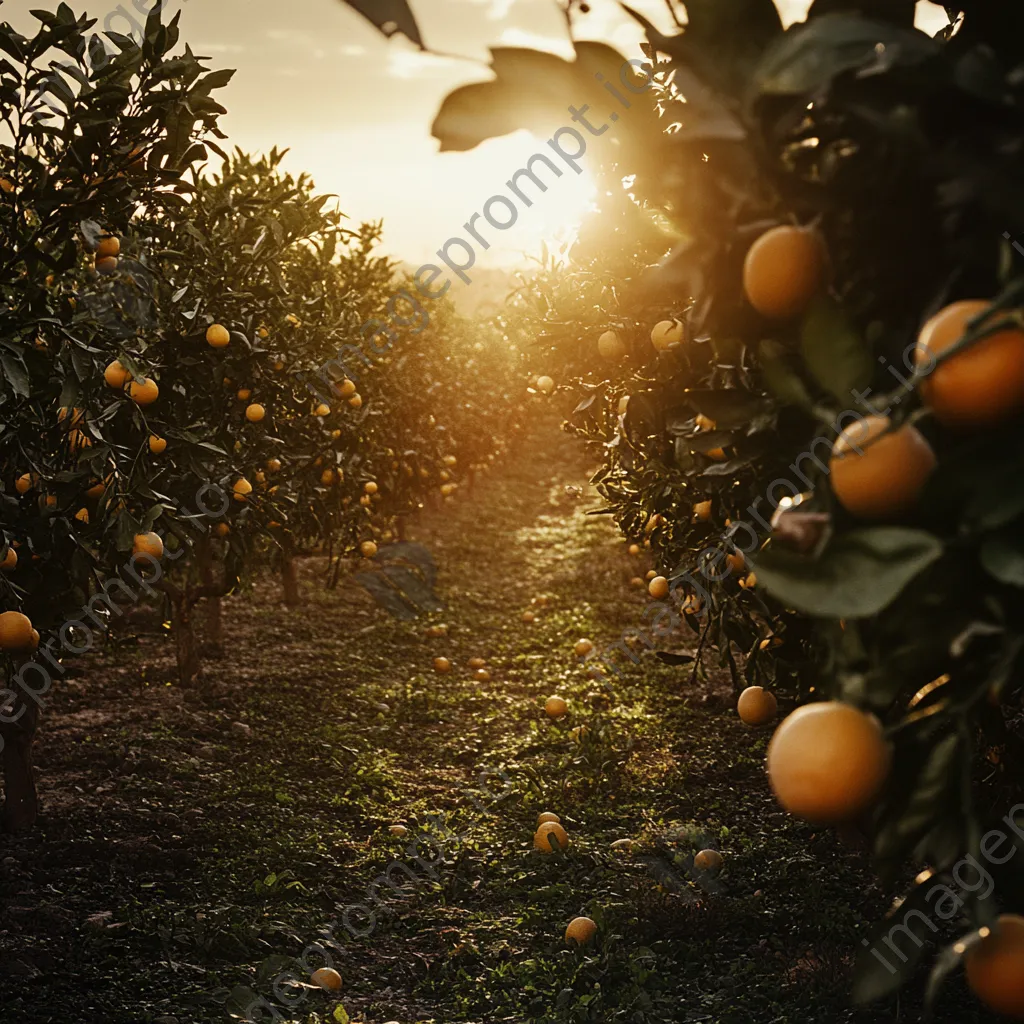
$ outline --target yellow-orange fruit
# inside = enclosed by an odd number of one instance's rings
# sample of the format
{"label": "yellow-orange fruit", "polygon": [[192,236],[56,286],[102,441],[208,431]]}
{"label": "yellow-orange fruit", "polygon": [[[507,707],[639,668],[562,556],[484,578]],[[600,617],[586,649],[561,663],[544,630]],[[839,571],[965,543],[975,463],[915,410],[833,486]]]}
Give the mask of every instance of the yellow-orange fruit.
{"label": "yellow-orange fruit", "polygon": [[521,616],[521,620],[525,623],[533,623],[536,619],[535,613],[529,610],[525,610]]}
{"label": "yellow-orange fruit", "polygon": [[615,331],[609,330],[601,334],[598,340],[598,350],[601,357],[609,361],[618,361],[625,357],[627,353],[626,345]]}
{"label": "yellow-orange fruit", "polygon": [[821,237],[813,230],[791,226],[778,226],[764,233],[753,243],[746,255],[743,270],[743,286],[748,301],[762,315],[771,319],[789,319],[803,312],[823,283],[825,266],[825,249]]}
{"label": "yellow-orange fruit", "polygon": [[565,936],[566,942],[576,941],[581,946],[589,943],[594,937],[598,929],[596,923],[588,917],[577,917],[570,922],[566,929]]}
{"label": "yellow-orange fruit", "polygon": [[451,669],[451,663],[449,659],[445,657],[436,657],[433,661],[434,670],[440,673],[448,673]]}
{"label": "yellow-orange fruit", "polygon": [[536,379],[536,388],[544,394],[548,395],[552,393],[555,387],[555,382],[550,376],[542,375]]}
{"label": "yellow-orange fruit", "polygon": [[470,658],[467,663],[468,667],[472,669],[486,668],[486,659],[478,656]]}
{"label": "yellow-orange fruit", "polygon": [[162,540],[159,535],[154,532],[148,532],[135,535],[133,543],[133,555],[145,554],[150,556],[155,559],[159,560],[164,554],[164,545]]}
{"label": "yellow-orange fruit", "polygon": [[662,576],[656,576],[648,583],[648,591],[651,596],[656,599],[662,599],[668,596],[670,592],[670,586],[666,577]]}
{"label": "yellow-orange fruit", "polygon": [[15,488],[18,493],[23,495],[29,492],[39,480],[37,474],[26,472],[19,477],[15,484]]}
{"label": "yellow-orange fruit", "polygon": [[331,412],[330,406],[325,403],[320,403],[314,407],[313,416],[322,417],[328,416]]}
{"label": "yellow-orange fruit", "polygon": [[553,719],[562,717],[568,712],[568,704],[564,699],[558,696],[554,696],[547,699],[545,703],[545,711],[548,716]]}
{"label": "yellow-orange fruit", "polygon": [[282,464],[280,460],[276,458],[270,458],[265,464],[267,471],[272,473],[280,471]]}
{"label": "yellow-orange fruit", "polygon": [[216,323],[209,326],[206,332],[206,341],[211,347],[218,348],[223,348],[228,346],[230,342],[230,335],[228,330],[222,324]]}
{"label": "yellow-orange fruit", "polygon": [[378,486],[374,481],[370,481],[365,483],[363,488],[365,493],[371,495],[378,493]]}
{"label": "yellow-orange fruit", "polygon": [[[925,403],[944,424],[959,427],[976,427],[994,425],[1024,408],[1024,328],[1014,326],[987,337],[935,366],[921,382],[920,389]],[[964,300],[947,306],[928,321],[921,330],[915,352],[915,362],[922,371],[931,367],[935,358],[963,337],[969,321],[985,311],[991,304],[983,300]],[[995,313],[994,319],[1004,318],[1004,313]]]}
{"label": "yellow-orange fruit", "polygon": [[109,235],[101,239],[96,249],[96,258],[117,257],[120,252],[120,242],[117,236]]}
{"label": "yellow-orange fruit", "polygon": [[693,504],[693,510],[694,518],[698,521],[709,521],[712,513],[712,502],[707,500]]}
{"label": "yellow-orange fruit", "polygon": [[537,829],[534,838],[534,845],[537,850],[543,853],[551,853],[555,849],[566,850],[569,845],[569,838],[564,828],[558,822],[546,822]]}
{"label": "yellow-orange fruit", "polygon": [[252,423],[257,423],[262,421],[265,416],[265,407],[257,403],[253,403],[248,406],[245,411],[245,416],[248,421]]}
{"label": "yellow-orange fruit", "polygon": [[160,454],[164,452],[168,443],[166,439],[152,434],[149,439],[149,449],[154,454]]}
{"label": "yellow-orange fruit", "polygon": [[321,473],[320,480],[321,484],[325,486],[331,486],[335,481],[335,474],[332,469],[328,468]]}
{"label": "yellow-orange fruit", "polygon": [[915,427],[907,424],[891,431],[889,417],[873,415],[864,417],[846,428],[836,440],[829,464],[832,488],[839,502],[856,517],[879,519],[897,516],[914,505],[936,465],[935,455],[928,443]]}
{"label": "yellow-orange fruit", "polygon": [[230,534],[230,525],[224,522],[220,522],[214,528],[214,532],[217,537],[224,538]]}
{"label": "yellow-orange fruit", "polygon": [[3,560],[0,564],[0,570],[9,571],[16,568],[18,561],[18,556],[17,552],[13,547],[9,547]]}
{"label": "yellow-orange fruit", "polygon": [[0,612],[0,649],[12,652],[34,649],[38,642],[38,635],[33,628],[31,620],[21,612],[13,611]]}
{"label": "yellow-orange fruit", "polygon": [[129,397],[140,406],[147,406],[152,404],[159,398],[159,389],[157,384],[152,378],[145,378],[141,381],[132,380],[129,385]]}
{"label": "yellow-orange fruit", "polygon": [[742,553],[735,552],[726,553],[725,561],[730,572],[734,574],[742,572],[746,566],[746,560]]}
{"label": "yellow-orange fruit", "polygon": [[337,992],[341,990],[343,985],[342,979],[339,973],[333,968],[320,968],[312,973],[311,978],[311,983],[329,992]]}
{"label": "yellow-orange fruit", "polygon": [[777,728],[768,747],[767,768],[771,785],[779,802],[787,811],[816,824],[840,823],[858,816],[874,802],[889,775],[892,754],[876,718],[840,701],[804,705],[789,715]]}
{"label": "yellow-orange fruit", "polygon": [[743,690],[738,700],[737,707],[737,712],[741,720],[746,724],[752,726],[761,726],[774,720],[777,714],[777,700],[771,692],[759,686],[751,686]]}
{"label": "yellow-orange fruit", "polygon": [[247,388],[242,388],[237,391],[236,397],[241,401],[248,401],[252,394],[251,389]]}
{"label": "yellow-orange fruit", "polygon": [[694,858],[694,867],[699,871],[707,872],[711,874],[718,874],[724,865],[724,859],[718,851],[711,849],[706,849],[697,853]]}
{"label": "yellow-orange fruit", "polygon": [[485,668],[478,668],[473,673],[473,678],[479,682],[489,682],[491,679],[491,673]]}
{"label": "yellow-orange fruit", "polygon": [[98,273],[102,275],[110,275],[116,272],[119,262],[116,257],[112,256],[108,257],[97,258],[95,261],[95,268]]}
{"label": "yellow-orange fruit", "polygon": [[343,398],[348,398],[356,393],[357,388],[355,384],[352,380],[345,378],[338,387],[339,394]]}
{"label": "yellow-orange fruit", "polygon": [[684,329],[682,322],[675,320],[665,320],[657,323],[651,331],[651,341],[654,348],[660,352],[666,350],[682,341]]}
{"label": "yellow-orange fruit", "polygon": [[584,638],[577,641],[574,646],[574,651],[577,656],[584,657],[592,651],[594,647],[593,642],[588,639]]}
{"label": "yellow-orange fruit", "polygon": [[363,541],[360,546],[360,552],[364,558],[372,558],[377,554],[378,546],[372,541]]}
{"label": "yellow-orange fruit", "polygon": [[1015,1020],[1024,1020],[1024,917],[1014,914],[1003,914],[997,920],[995,927],[976,945],[969,950],[965,958],[966,975],[969,986],[976,996],[992,1011]]}
{"label": "yellow-orange fruit", "polygon": [[538,827],[549,822],[560,823],[560,817],[552,812],[542,812],[538,817],[537,823]]}
{"label": "yellow-orange fruit", "polygon": [[117,390],[122,390],[132,377],[131,373],[127,370],[119,360],[114,360],[106,366],[104,373],[104,379],[108,386]]}
{"label": "yellow-orange fruit", "polygon": [[358,409],[362,407],[363,401],[362,397],[357,393],[352,395],[352,397],[348,399],[348,403],[352,408]]}
{"label": "yellow-orange fruit", "polygon": [[242,502],[246,501],[248,497],[252,492],[253,488],[250,482],[245,477],[240,477],[233,485],[232,489],[235,500]]}

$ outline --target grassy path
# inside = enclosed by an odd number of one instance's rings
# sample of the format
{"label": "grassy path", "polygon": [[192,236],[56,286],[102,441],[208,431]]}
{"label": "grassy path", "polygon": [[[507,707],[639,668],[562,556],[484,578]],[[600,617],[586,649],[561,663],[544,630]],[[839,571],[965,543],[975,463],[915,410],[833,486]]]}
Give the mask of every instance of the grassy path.
{"label": "grassy path", "polygon": [[[624,669],[611,694],[586,675],[571,647],[582,636],[604,650],[642,620],[647,597],[627,580],[648,567],[629,557],[607,520],[582,514],[594,502],[566,492],[587,480],[575,446],[547,423],[499,473],[412,530],[439,561],[448,638],[424,640],[425,622],[396,623],[349,586],[323,591],[314,559],[305,564],[306,607],[281,607],[275,579],[227,603],[227,656],[208,663],[210,693],[201,697],[171,686],[170,644],[160,635],[128,638],[81,662],[48,711],[38,756],[46,819],[35,833],[0,839],[0,1021],[9,1022],[219,1024],[259,996],[281,1008],[279,1019],[307,1023],[344,1019],[328,995],[292,983],[297,957],[328,930],[332,961],[345,979],[342,1002],[352,1020],[374,1024],[541,1022],[713,1022],[717,1024],[914,1021],[920,1011],[895,1004],[857,1013],[846,1008],[851,952],[887,904],[860,853],[777,812],[762,770],[765,737],[738,724],[728,689],[715,677],[690,687],[688,670],[660,665],[649,653]],[[542,856],[531,849],[536,814],[558,812],[573,841],[566,856]],[[599,941],[584,955],[566,948],[561,935],[572,916],[585,913],[599,921]],[[727,868],[717,880],[697,879],[689,866],[697,848],[721,849]],[[982,1020],[956,982],[941,1020],[966,1024]],[[557,691],[571,701],[571,721],[555,727],[539,711],[545,697]],[[491,680],[476,681],[465,662],[486,657]],[[432,658],[444,655],[456,666],[447,676],[433,672]],[[632,853],[611,851],[614,840],[633,839]]]}

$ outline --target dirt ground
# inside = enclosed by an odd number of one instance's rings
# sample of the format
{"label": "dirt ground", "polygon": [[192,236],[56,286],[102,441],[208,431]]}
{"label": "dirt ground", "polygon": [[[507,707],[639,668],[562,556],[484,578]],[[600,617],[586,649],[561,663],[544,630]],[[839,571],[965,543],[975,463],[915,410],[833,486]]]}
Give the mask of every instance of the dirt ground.
{"label": "dirt ground", "polygon": [[[225,602],[226,649],[206,660],[202,688],[186,692],[174,683],[173,646],[159,624],[119,632],[103,649],[72,664],[46,712],[36,753],[44,819],[31,833],[0,837],[0,1023],[5,1024],[219,1024],[245,1016],[266,1020],[425,1024],[523,1022],[801,1022],[907,1022],[921,1019],[915,987],[901,1001],[854,1012],[846,993],[852,958],[894,896],[879,889],[861,848],[787,818],[773,803],[762,771],[766,736],[737,722],[728,680],[662,664],[640,643],[636,666],[619,651],[610,686],[589,678],[573,652],[574,640],[590,637],[601,654],[645,621],[646,592],[628,583],[650,565],[630,556],[607,517],[584,514],[597,506],[577,445],[540,424],[514,456],[452,504],[425,513],[409,530],[435,556],[445,610],[411,622],[395,621],[349,580],[327,591],[325,559],[302,562],[303,607],[286,608],[273,575]],[[543,854],[532,848],[536,815],[559,813],[572,842],[565,854]],[[954,978],[937,1019],[964,1024],[985,1020]],[[598,940],[582,953],[564,944],[564,927],[578,913],[598,921]],[[308,985],[309,971],[325,962],[318,941],[344,979],[340,999]],[[726,868],[714,879],[693,870],[692,854],[705,846],[721,850]],[[551,724],[541,708],[553,692],[569,699],[568,720]],[[695,636],[682,632],[664,643],[676,651],[694,647]],[[485,657],[491,679],[476,680],[466,662]],[[444,621],[448,638],[426,640],[424,627]],[[436,655],[452,660],[450,674],[433,671]]]}

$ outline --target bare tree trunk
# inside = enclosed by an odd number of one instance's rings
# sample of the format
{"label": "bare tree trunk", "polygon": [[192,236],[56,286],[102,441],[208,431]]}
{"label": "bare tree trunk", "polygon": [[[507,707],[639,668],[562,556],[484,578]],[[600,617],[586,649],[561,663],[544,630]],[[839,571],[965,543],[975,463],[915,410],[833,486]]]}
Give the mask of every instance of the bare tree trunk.
{"label": "bare tree trunk", "polygon": [[[219,593],[206,597],[207,627],[207,637],[210,643],[219,649],[223,643],[223,631],[222,600]],[[216,588],[215,567],[211,543],[208,537],[202,540],[199,552],[203,586],[212,589]]]}
{"label": "bare tree trunk", "polygon": [[286,535],[283,539],[282,548],[282,578],[285,604],[289,606],[296,606],[302,603],[298,582],[297,565],[294,552],[294,544],[290,535]]}
{"label": "bare tree trunk", "polygon": [[200,670],[200,659],[192,619],[193,606],[186,587],[173,598],[173,628],[175,637],[178,672],[180,681],[183,686],[192,686]]}
{"label": "bare tree trunk", "polygon": [[0,723],[0,739],[3,745],[3,762],[5,794],[1,823],[4,831],[13,832],[29,828],[35,823],[38,813],[38,799],[32,765],[32,747],[38,723],[39,709],[35,703],[20,696],[15,701],[15,707],[5,716],[11,718],[24,709],[17,721]]}

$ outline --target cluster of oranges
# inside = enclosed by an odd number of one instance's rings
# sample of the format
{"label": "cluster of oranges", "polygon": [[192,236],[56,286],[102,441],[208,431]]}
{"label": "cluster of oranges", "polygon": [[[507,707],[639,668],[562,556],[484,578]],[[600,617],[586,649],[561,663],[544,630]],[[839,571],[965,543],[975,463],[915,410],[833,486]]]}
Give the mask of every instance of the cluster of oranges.
{"label": "cluster of oranges", "polygon": [[[1024,410],[1024,319],[1019,311],[1001,315],[1006,325],[947,355],[991,314],[991,303],[983,299],[968,299],[950,303],[926,322],[918,334],[913,359],[923,405],[946,427],[959,431],[995,426]],[[834,446],[829,466],[833,493],[850,514],[867,519],[884,519],[898,516],[914,506],[938,462],[930,445],[911,422],[894,427],[887,414],[866,415],[842,430]],[[760,236],[747,253],[743,276],[744,293],[752,306],[769,320],[787,320],[802,314],[825,281],[827,260],[824,242],[815,230],[781,225]]]}

